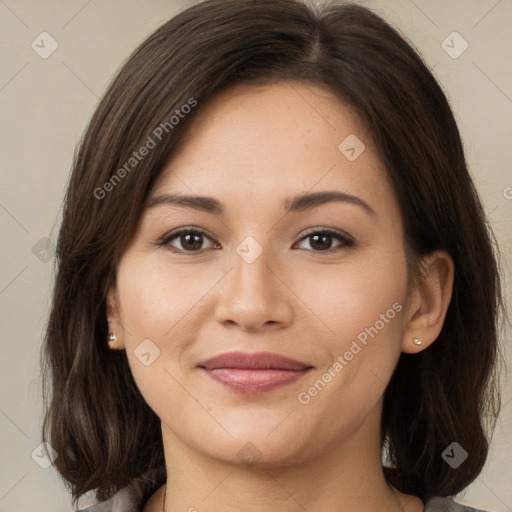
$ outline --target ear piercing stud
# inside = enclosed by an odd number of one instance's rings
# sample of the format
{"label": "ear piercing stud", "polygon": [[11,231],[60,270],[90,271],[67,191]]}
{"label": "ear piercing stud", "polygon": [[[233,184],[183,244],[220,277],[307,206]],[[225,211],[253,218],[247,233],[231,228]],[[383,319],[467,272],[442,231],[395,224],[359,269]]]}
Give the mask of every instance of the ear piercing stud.
{"label": "ear piercing stud", "polygon": [[115,334],[116,333],[109,333],[107,339],[108,344],[110,348],[110,349],[117,350],[121,350],[125,348],[120,346],[119,345],[119,341]]}
{"label": "ear piercing stud", "polygon": [[422,343],[421,340],[417,338],[413,338],[413,340],[414,344],[419,345],[423,344]]}

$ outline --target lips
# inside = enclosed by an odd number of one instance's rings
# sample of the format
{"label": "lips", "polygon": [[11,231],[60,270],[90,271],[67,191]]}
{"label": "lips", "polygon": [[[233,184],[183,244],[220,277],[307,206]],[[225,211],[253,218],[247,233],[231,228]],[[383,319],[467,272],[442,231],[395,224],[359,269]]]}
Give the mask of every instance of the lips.
{"label": "lips", "polygon": [[312,366],[280,355],[267,352],[254,353],[234,352],[230,352],[212,358],[198,364],[208,370],[223,368],[232,368],[252,370],[267,370],[271,369],[282,370],[303,370]]}
{"label": "lips", "polygon": [[214,380],[235,391],[248,394],[256,394],[266,392],[288,384],[301,378],[313,368],[311,365],[277,354],[266,352],[255,353],[231,352],[220,355],[199,363],[198,367]]}

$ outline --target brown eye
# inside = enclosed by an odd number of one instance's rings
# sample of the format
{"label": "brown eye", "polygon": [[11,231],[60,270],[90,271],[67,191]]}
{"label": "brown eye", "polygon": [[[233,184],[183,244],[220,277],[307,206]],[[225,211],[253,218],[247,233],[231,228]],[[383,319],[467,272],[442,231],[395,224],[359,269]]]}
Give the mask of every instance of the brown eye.
{"label": "brown eye", "polygon": [[[345,247],[354,245],[353,240],[343,233],[331,230],[318,230],[316,231],[312,231],[301,238],[301,241],[309,240],[310,250],[314,252],[318,252],[329,253],[338,251]],[[332,244],[335,239],[342,242],[333,248]]]}
{"label": "brown eye", "polygon": [[[181,229],[170,233],[164,237],[157,245],[166,247],[173,252],[187,254],[200,253],[210,248],[220,248],[220,244],[214,242],[212,238],[203,231],[195,228],[181,228]],[[300,243],[308,239],[310,248],[305,249],[311,252],[322,253],[329,253],[336,252],[345,247],[353,246],[354,242],[351,238],[342,232],[331,230],[318,230],[311,231],[301,238]],[[212,242],[209,246],[203,247],[206,240]],[[333,242],[337,240],[339,242],[336,246],[332,247]]]}
{"label": "brown eye", "polygon": [[[212,239],[203,231],[195,229],[185,228],[166,235],[158,245],[170,247],[169,248],[172,252],[195,253],[201,252],[209,247],[203,247],[204,242],[206,239],[212,241]],[[179,246],[173,245],[177,243]]]}

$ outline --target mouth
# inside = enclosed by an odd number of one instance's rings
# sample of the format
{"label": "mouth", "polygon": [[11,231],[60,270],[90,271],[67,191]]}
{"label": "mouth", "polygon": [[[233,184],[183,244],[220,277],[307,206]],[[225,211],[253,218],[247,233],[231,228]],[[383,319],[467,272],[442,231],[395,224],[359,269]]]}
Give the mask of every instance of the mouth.
{"label": "mouth", "polygon": [[305,376],[314,367],[299,361],[276,354],[265,352],[256,353],[230,352],[215,357],[199,363],[198,367],[212,379],[234,391],[247,394],[260,394],[289,384]]}

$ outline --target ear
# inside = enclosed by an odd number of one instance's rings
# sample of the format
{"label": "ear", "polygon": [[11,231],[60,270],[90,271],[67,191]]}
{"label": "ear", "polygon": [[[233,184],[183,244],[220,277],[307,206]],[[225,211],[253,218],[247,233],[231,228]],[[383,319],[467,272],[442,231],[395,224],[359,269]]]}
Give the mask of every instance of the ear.
{"label": "ear", "polygon": [[121,350],[125,348],[123,339],[124,335],[124,330],[122,326],[120,312],[119,303],[117,295],[117,290],[114,284],[112,285],[107,294],[106,303],[108,327],[108,332],[115,334],[117,340],[109,341],[108,342],[109,347],[113,350]]}
{"label": "ear", "polygon": [[[441,331],[452,295],[454,275],[454,264],[450,255],[445,251],[435,251],[422,258],[420,269],[422,269],[421,274],[415,287],[410,294],[407,311],[406,323],[402,345],[402,353],[416,353],[422,351],[435,341]],[[422,341],[418,346],[413,341],[414,337]]]}

